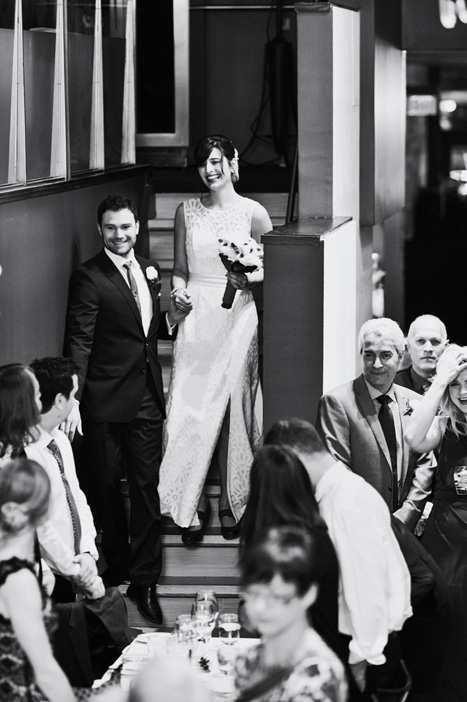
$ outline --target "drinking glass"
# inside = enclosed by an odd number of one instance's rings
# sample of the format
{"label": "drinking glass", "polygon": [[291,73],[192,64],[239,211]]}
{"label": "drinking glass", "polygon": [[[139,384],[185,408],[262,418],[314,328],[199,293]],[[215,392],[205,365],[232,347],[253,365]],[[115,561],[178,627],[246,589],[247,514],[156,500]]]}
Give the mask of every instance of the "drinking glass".
{"label": "drinking glass", "polygon": [[196,593],[195,598],[195,604],[199,602],[209,602],[212,604],[214,612],[218,614],[218,603],[216,593],[212,590],[207,589],[205,590],[201,590]]}
{"label": "drinking glass", "polygon": [[238,614],[234,613],[228,613],[220,615],[218,627],[219,627],[219,641],[230,646],[236,643],[239,639],[241,626],[239,622]]}
{"label": "drinking glass", "polygon": [[206,640],[210,637],[215,624],[217,613],[214,609],[212,602],[206,601],[200,601],[195,603],[194,608],[194,614],[195,626],[198,632],[199,637]]}
{"label": "drinking glass", "polygon": [[458,495],[467,495],[467,465],[458,465],[454,467],[453,475],[455,490]]}
{"label": "drinking glass", "polygon": [[220,644],[217,650],[218,665],[219,669],[223,674],[228,675],[232,675],[234,668],[234,662],[237,654],[237,650],[235,646],[227,646]]}

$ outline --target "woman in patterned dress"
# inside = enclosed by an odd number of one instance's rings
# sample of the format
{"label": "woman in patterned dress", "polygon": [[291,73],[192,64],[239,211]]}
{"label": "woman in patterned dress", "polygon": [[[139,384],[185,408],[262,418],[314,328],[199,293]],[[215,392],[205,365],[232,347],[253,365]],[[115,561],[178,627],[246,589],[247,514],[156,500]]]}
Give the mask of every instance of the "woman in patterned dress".
{"label": "woman in patterned dress", "polygon": [[[235,538],[248,495],[249,469],[261,435],[260,407],[261,403],[258,375],[257,311],[249,285],[263,281],[263,270],[246,274],[226,272],[219,256],[219,237],[241,244],[251,236],[259,242],[261,235],[273,229],[265,208],[235,191],[234,184],[238,179],[238,153],[229,139],[219,135],[203,138],[195,148],[194,155],[200,177],[207,189],[206,194],[183,203],[178,207],[175,218],[175,256],[171,295],[178,310],[185,312],[186,317],[179,325],[175,345],[164,438],[164,456],[160,471],[159,489],[162,513],[171,515],[175,522],[183,528],[182,539],[186,544],[199,542],[208,522],[210,509],[203,485],[217,444],[221,491],[218,509],[224,538]],[[232,309],[220,306],[227,280],[237,291]]]}
{"label": "woman in patterned dress", "polygon": [[308,623],[307,610],[315,601],[322,577],[324,565],[313,533],[290,527],[272,528],[244,551],[241,563],[241,579],[246,612],[250,622],[261,635],[261,643],[241,652],[235,661],[235,679],[240,701],[255,700],[263,702],[344,702],[348,696],[343,665]]}
{"label": "woman in patterned dress", "polygon": [[35,462],[24,459],[14,459],[0,469],[0,699],[10,702],[75,702],[75,697],[66,677],[54,658],[49,639],[49,635],[55,624],[50,602],[38,582],[34,569],[34,538],[36,526],[41,523],[47,514],[50,491],[50,482],[44,469]]}

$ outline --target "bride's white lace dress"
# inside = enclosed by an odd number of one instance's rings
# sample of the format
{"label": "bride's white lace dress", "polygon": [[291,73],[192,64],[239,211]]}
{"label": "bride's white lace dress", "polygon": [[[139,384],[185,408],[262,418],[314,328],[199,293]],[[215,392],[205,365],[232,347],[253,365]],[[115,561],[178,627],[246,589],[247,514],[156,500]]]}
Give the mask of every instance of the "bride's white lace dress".
{"label": "bride's white lace dress", "polygon": [[227,406],[230,399],[230,417],[227,490],[230,506],[237,521],[242,516],[248,495],[250,468],[254,453],[260,444],[262,400],[258,377],[257,313],[251,290],[237,291],[234,303],[230,310],[220,307],[226,283],[225,269],[218,255],[218,236],[240,242],[251,236],[252,213],[257,203],[244,197],[237,206],[226,210],[209,210],[196,198],[184,202],[189,278],[187,288],[193,303],[193,309],[180,325],[175,343],[164,436],[164,455],[160,470],[159,489],[162,513],[171,516],[180,527],[198,526],[197,506],[205,481]]}

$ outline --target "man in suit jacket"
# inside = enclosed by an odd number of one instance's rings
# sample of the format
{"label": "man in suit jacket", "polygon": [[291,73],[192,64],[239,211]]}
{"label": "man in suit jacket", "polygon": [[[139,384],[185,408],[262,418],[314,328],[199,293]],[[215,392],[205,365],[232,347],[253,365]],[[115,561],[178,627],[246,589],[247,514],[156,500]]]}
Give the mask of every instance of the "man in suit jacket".
{"label": "man in suit jacket", "polygon": [[[160,316],[160,269],[156,262],[135,256],[134,249],[139,229],[137,210],[131,200],[118,196],[108,196],[99,206],[97,216],[103,249],[74,272],[71,279],[67,320],[66,351],[79,367],[79,389],[77,395],[83,420],[83,440],[95,483],[95,503],[102,531],[102,548],[108,567],[104,575],[106,584],[116,585],[130,578],[127,595],[135,601],[140,612],[152,622],[161,623],[162,615],[155,591],[162,564],[160,529],[161,518],[158,491],[158,474],[162,448],[162,426],[165,415],[162,379],[157,352],[157,339]],[[127,522],[120,482],[125,470],[129,484],[130,503],[129,546]],[[173,326],[186,315],[176,310],[171,300],[167,323]]]}
{"label": "man in suit jacket", "polygon": [[362,361],[363,372],[361,376],[323,395],[319,403],[317,427],[326,447],[333,457],[364,478],[378,491],[394,514],[412,530],[421,516],[425,502],[430,493],[435,461],[432,454],[418,454],[412,451],[404,441],[404,431],[412,410],[411,401],[419,401],[419,395],[410,390],[395,385],[394,380],[404,349],[404,339],[401,329],[393,320],[382,318],[367,321],[360,330],[358,343]]}

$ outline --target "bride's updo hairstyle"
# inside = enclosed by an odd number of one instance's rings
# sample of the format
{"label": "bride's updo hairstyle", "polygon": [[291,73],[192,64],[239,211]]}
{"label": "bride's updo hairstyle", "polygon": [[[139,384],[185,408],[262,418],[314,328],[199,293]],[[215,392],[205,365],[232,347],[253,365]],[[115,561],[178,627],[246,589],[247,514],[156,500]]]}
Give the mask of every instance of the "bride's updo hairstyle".
{"label": "bride's updo hairstyle", "polygon": [[[50,492],[50,480],[45,470],[37,462],[24,458],[10,460],[0,471],[0,529],[6,534],[13,534],[28,525],[33,528],[42,523],[48,512]],[[19,514],[6,508],[11,502],[23,508]]]}
{"label": "bride's updo hairstyle", "polygon": [[218,148],[227,159],[230,162],[239,156],[232,142],[226,137],[222,135],[210,135],[201,139],[194,147],[194,159],[195,163],[198,168],[204,165],[214,148]]}

